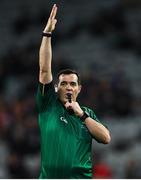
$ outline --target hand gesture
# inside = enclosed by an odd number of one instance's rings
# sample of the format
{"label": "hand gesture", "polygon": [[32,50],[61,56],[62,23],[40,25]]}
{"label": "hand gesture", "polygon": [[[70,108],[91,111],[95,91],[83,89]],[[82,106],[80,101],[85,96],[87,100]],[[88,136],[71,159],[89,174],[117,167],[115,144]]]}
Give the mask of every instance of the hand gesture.
{"label": "hand gesture", "polygon": [[65,105],[66,109],[72,109],[77,116],[81,117],[83,115],[83,111],[78,103],[74,101],[73,100],[70,104],[70,102],[66,102]]}
{"label": "hand gesture", "polygon": [[57,24],[57,19],[55,19],[57,12],[57,8],[56,4],[54,4],[51,11],[48,21],[45,28],[43,32],[48,33],[48,32],[51,33],[52,33],[52,32],[55,28],[56,22]]}

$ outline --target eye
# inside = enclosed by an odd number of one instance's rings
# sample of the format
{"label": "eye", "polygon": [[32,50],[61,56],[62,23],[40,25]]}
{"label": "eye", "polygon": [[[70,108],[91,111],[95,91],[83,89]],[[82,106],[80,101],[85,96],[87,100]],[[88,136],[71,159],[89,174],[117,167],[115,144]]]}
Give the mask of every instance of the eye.
{"label": "eye", "polygon": [[76,86],[77,85],[76,82],[71,82],[71,86]]}
{"label": "eye", "polygon": [[68,84],[65,82],[61,82],[60,85],[62,86],[66,86]]}

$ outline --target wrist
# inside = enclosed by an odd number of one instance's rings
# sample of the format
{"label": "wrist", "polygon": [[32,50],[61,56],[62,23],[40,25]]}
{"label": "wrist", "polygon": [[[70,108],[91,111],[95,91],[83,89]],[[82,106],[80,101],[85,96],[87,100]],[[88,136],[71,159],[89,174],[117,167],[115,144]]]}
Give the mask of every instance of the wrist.
{"label": "wrist", "polygon": [[83,113],[81,117],[80,118],[83,122],[90,116],[86,113],[88,112],[83,111]]}
{"label": "wrist", "polygon": [[81,118],[83,116],[84,112],[85,111],[82,111],[77,115]]}
{"label": "wrist", "polygon": [[47,32],[43,31],[42,34],[43,37],[51,37],[52,36],[52,32]]}

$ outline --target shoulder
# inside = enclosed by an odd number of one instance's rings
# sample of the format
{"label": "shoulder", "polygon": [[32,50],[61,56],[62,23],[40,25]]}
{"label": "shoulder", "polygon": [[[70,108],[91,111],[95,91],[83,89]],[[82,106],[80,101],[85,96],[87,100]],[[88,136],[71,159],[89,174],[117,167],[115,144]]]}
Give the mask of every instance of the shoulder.
{"label": "shoulder", "polygon": [[81,106],[81,107],[84,111],[88,111],[89,112],[94,111],[92,109],[86,106]]}
{"label": "shoulder", "polygon": [[40,93],[43,95],[47,95],[45,94],[49,92],[47,91],[51,91],[54,92],[55,91],[54,86],[52,80],[50,83],[46,84],[44,84],[40,82],[38,82],[38,87],[40,91]]}
{"label": "shoulder", "polygon": [[105,123],[103,121],[99,120],[99,119],[95,113],[95,111],[90,108],[85,106],[81,106],[82,110],[88,113],[91,118],[96,121],[100,123],[106,127],[108,129],[107,125],[105,125]]}
{"label": "shoulder", "polygon": [[90,108],[85,106],[81,106],[82,110],[86,112],[91,118],[97,121],[99,121],[99,120],[96,115],[94,110]]}
{"label": "shoulder", "polygon": [[81,106],[82,110],[86,112],[90,115],[90,114],[95,113],[93,112],[95,111],[90,108],[85,106]]}
{"label": "shoulder", "polygon": [[51,108],[54,104],[56,102],[57,96],[55,92],[54,86],[52,82],[48,84],[43,84],[39,82],[36,96],[36,101],[37,107],[40,113],[41,112],[45,111]]}

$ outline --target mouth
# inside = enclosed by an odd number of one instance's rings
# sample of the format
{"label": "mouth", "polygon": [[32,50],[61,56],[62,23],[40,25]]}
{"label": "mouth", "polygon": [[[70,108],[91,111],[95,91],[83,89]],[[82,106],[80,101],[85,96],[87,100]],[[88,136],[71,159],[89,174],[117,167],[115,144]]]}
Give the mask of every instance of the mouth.
{"label": "mouth", "polygon": [[65,96],[66,100],[70,100],[71,102],[72,98],[72,95],[74,94],[70,93],[66,93]]}
{"label": "mouth", "polygon": [[72,92],[68,92],[64,95],[72,95]]}
{"label": "mouth", "polygon": [[69,92],[70,93],[66,93],[65,96],[66,97],[71,97],[71,99],[73,94]]}

